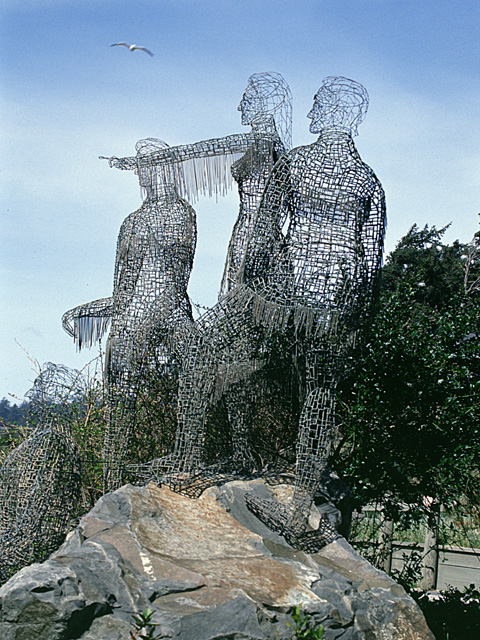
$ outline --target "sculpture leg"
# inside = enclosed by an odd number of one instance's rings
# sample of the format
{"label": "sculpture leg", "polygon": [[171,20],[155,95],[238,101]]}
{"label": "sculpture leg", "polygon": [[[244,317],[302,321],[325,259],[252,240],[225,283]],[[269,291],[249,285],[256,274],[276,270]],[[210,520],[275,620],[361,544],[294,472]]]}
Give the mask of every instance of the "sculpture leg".
{"label": "sculpture leg", "polygon": [[[245,366],[250,369],[249,356],[251,349],[248,330],[251,325],[251,311],[241,297],[238,300],[234,291],[231,296],[224,299],[206,313],[197,323],[197,333],[190,341],[186,354],[182,360],[178,404],[178,426],[174,456],[179,470],[188,473],[197,470],[201,464],[205,441],[205,413],[213,397],[219,372],[219,364],[227,364],[227,390],[232,384],[231,380],[240,379],[242,384]],[[244,433],[243,424],[250,421],[246,416],[241,418],[236,452],[244,451],[246,438]],[[231,406],[234,414],[238,414],[239,409]]]}
{"label": "sculpture leg", "polygon": [[109,384],[109,397],[107,413],[107,430],[104,443],[104,493],[111,492],[122,486],[124,477],[124,467],[127,456],[134,423],[135,410],[138,391],[136,381],[129,375],[122,375],[120,378]]}
{"label": "sculpture leg", "polygon": [[324,377],[322,381],[322,386],[313,389],[308,393],[300,418],[296,468],[295,487],[292,503],[293,512],[287,525],[295,535],[303,534],[306,529],[310,510],[314,496],[320,485],[321,477],[327,463],[335,431],[335,385],[332,379]]}
{"label": "sculpture leg", "polygon": [[255,460],[251,452],[250,433],[254,412],[254,386],[251,379],[247,379],[233,384],[226,391],[224,399],[231,431],[233,451],[233,458],[231,461],[232,470],[239,472],[243,472],[250,471],[254,468]]}
{"label": "sculpture leg", "polygon": [[[108,427],[105,439],[104,456],[104,490],[109,492],[123,485],[125,462],[128,456],[136,416],[136,408],[140,382],[145,368],[155,349],[166,342],[172,330],[172,325],[183,329],[185,324],[182,317],[173,316],[171,322],[165,305],[156,301],[154,306],[146,311],[143,318],[136,318],[133,323],[136,328],[128,327],[128,322],[121,330],[127,332],[126,336],[121,334],[107,342],[106,373],[109,393],[108,414]],[[130,465],[127,469],[134,475],[139,476],[142,465]],[[167,348],[164,353],[169,354]]]}
{"label": "sculpture leg", "polygon": [[127,355],[130,349],[129,342],[119,339],[110,339],[107,344],[106,365],[106,375],[108,391],[107,418],[107,429],[104,442],[104,493],[111,492],[122,486],[124,479],[124,469],[135,421],[135,411],[138,392],[140,369],[140,363],[129,362]]}
{"label": "sculpture leg", "polygon": [[[218,377],[220,364],[227,364],[227,370],[233,368],[234,372],[242,371],[249,358],[250,348],[245,341],[246,327],[251,325],[251,311],[247,308],[243,297],[239,301],[233,294],[208,311],[186,334],[182,342],[184,346],[179,356],[181,360],[177,411],[178,421],[175,446],[171,455],[151,461],[134,470],[139,480],[146,482],[150,480],[169,485],[172,489],[179,490],[188,485],[193,475],[202,468],[204,474],[217,473],[216,464],[210,468],[203,467],[203,458],[206,432],[205,417],[207,409],[213,398]],[[243,450],[244,446],[239,443],[238,450]],[[242,346],[237,351],[237,344]],[[245,439],[240,436],[239,441]]]}
{"label": "sculpture leg", "polygon": [[205,414],[213,393],[216,374],[216,355],[209,345],[205,343],[202,337],[197,336],[192,339],[182,365],[179,383],[178,406],[178,424],[174,452],[175,466],[174,471],[188,474],[194,472],[202,463],[205,439]]}
{"label": "sculpture leg", "polygon": [[199,332],[191,331],[183,346],[183,353],[178,354],[180,361],[179,384],[177,406],[177,429],[173,453],[140,465],[132,465],[128,467],[138,481],[142,483],[152,482],[169,485],[171,489],[179,491],[189,484],[191,477],[202,465],[205,440],[205,415],[213,394],[217,368],[217,359],[214,349],[207,343]]}
{"label": "sculpture leg", "polygon": [[[303,548],[302,541],[306,534],[309,513],[314,496],[320,485],[322,473],[326,466],[335,433],[335,401],[336,379],[331,371],[325,364],[324,354],[312,351],[307,359],[307,395],[300,418],[294,495],[291,504],[284,505],[275,501],[266,501],[246,496],[247,505],[252,512],[270,528],[280,533],[292,544]],[[308,549],[319,548],[340,537],[333,526],[326,520],[322,520],[315,536],[315,540]]]}

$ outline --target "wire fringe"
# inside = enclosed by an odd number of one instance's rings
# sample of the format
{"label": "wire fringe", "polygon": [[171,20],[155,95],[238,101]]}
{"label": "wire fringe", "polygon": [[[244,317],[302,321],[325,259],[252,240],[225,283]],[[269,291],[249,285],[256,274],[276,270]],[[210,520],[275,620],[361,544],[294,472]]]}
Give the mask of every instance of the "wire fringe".
{"label": "wire fringe", "polygon": [[217,201],[219,195],[223,196],[233,187],[233,180],[231,170],[232,165],[245,154],[242,152],[212,156],[199,157],[186,160],[181,163],[182,172],[183,176],[180,180],[179,188],[180,196],[190,202],[196,202],[200,195],[209,196],[215,195]]}
{"label": "wire fringe", "polygon": [[109,317],[101,317],[82,316],[74,318],[74,340],[79,352],[83,347],[90,348],[101,339],[110,326],[111,318]]}

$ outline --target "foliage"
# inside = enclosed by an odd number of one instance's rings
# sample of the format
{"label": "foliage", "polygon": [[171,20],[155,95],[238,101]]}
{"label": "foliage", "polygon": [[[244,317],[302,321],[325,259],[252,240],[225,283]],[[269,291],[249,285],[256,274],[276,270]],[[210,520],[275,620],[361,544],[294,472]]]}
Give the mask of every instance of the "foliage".
{"label": "foliage", "polygon": [[417,309],[415,315],[411,311],[413,292],[407,288],[401,292],[393,294],[378,315],[358,371],[349,386],[343,387],[340,403],[343,408],[343,428],[347,429],[353,446],[345,461],[350,475],[354,473],[364,482],[362,489],[367,501],[379,494],[395,494],[407,502],[418,502],[425,494],[448,502],[465,480],[462,492],[475,497],[477,483],[469,471],[478,467],[480,424],[480,363],[478,339],[468,339],[469,335],[479,330],[480,305],[476,302],[437,314],[428,309]]}
{"label": "foliage", "polygon": [[172,451],[175,442],[178,377],[178,371],[174,363],[162,363],[158,362],[143,371],[139,386],[139,393],[137,401],[135,425],[130,450],[128,463],[136,464],[143,463],[155,458],[163,456]]}
{"label": "foliage", "polygon": [[411,593],[423,611],[428,625],[435,636],[436,640],[470,640],[480,637],[480,592],[472,584],[461,591],[452,587],[440,593],[438,598],[432,599],[427,592],[415,592]]}
{"label": "foliage", "polygon": [[480,294],[480,230],[474,236],[471,242],[466,246],[466,250],[464,270],[464,289],[466,294]]}
{"label": "foliage", "polygon": [[8,426],[18,425],[21,426],[25,426],[26,422],[26,411],[28,407],[28,403],[22,402],[18,406],[15,402],[13,406],[7,398],[2,398],[0,401],[0,424],[4,424]]}
{"label": "foliage", "polygon": [[30,427],[28,426],[5,424],[0,422],[0,466],[2,465],[9,453],[23,441],[30,433]]}
{"label": "foliage", "polygon": [[73,402],[70,425],[70,429],[79,451],[82,468],[82,497],[81,514],[91,509],[103,493],[103,458],[102,454],[106,424],[106,411],[105,390],[101,379],[97,375],[89,376],[86,392],[84,397]]}
{"label": "foliage", "polygon": [[407,593],[411,593],[419,582],[422,576],[422,556],[418,552],[413,550],[409,553],[402,553],[403,565],[400,570],[393,569],[390,575],[395,581],[403,586]]}
{"label": "foliage", "polygon": [[159,640],[167,637],[163,635],[155,635],[157,624],[152,622],[152,620],[154,613],[149,607],[141,613],[135,614],[133,617],[133,629],[130,633],[131,640]]}
{"label": "foliage", "polygon": [[384,277],[377,315],[354,374],[345,380],[340,390],[338,413],[342,437],[333,456],[332,464],[354,489],[359,505],[381,503],[386,518],[408,525],[429,513],[422,499],[428,495],[455,511],[460,506],[478,521],[480,458],[480,296],[465,290],[463,264],[468,248],[456,242],[450,248],[441,244],[442,230],[413,227],[389,258],[383,272]]}
{"label": "foliage", "polygon": [[307,613],[303,613],[301,609],[301,605],[296,606],[291,614],[293,624],[288,622],[286,624],[293,629],[294,634],[291,638],[306,640],[320,640],[324,634],[324,627],[321,625],[315,629],[312,625],[313,623],[311,615]]}
{"label": "foliage", "polygon": [[465,246],[456,241],[450,246],[442,244],[442,238],[448,226],[438,230],[434,226],[430,228],[426,225],[421,231],[415,224],[406,235],[400,240],[395,249],[389,256],[386,264],[382,271],[382,286],[383,294],[389,294],[399,290],[403,284],[408,282],[414,289],[414,298],[417,303],[422,303],[434,308],[445,307],[462,292],[464,280],[464,267],[462,259],[465,254]]}

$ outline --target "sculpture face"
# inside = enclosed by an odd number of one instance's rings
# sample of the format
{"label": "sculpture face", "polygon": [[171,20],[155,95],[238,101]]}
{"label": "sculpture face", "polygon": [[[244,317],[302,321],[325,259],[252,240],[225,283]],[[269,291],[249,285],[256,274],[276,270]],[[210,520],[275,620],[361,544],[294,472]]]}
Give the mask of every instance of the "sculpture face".
{"label": "sculpture face", "polygon": [[277,133],[288,150],[291,146],[291,94],[288,85],[280,74],[273,72],[260,72],[250,76],[248,84],[238,109],[242,114],[241,121],[243,125],[264,124],[273,123]]}
{"label": "sculpture face", "polygon": [[368,107],[368,95],[365,89],[361,84],[343,77],[327,77],[314,97],[314,104],[307,117],[311,119],[310,132],[316,134],[327,128],[331,128],[346,132],[353,136],[358,133],[357,128],[364,118]]}
{"label": "sculpture face", "polygon": [[242,125],[249,125],[254,121],[265,116],[263,101],[253,87],[249,84],[237,109],[241,112],[241,121]]}
{"label": "sculpture face", "polygon": [[338,110],[339,106],[335,93],[330,86],[322,85],[322,86],[314,97],[314,104],[307,116],[311,121],[309,129],[310,132],[315,134],[320,133],[321,130],[332,125],[335,118],[335,112]]}

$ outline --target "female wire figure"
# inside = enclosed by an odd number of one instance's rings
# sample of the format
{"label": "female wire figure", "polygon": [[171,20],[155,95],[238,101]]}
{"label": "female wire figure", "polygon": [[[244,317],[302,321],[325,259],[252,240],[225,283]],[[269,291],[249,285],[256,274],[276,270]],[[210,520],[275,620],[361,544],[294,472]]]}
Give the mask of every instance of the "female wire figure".
{"label": "female wire figure", "polygon": [[205,396],[212,392],[219,369],[241,370],[254,336],[261,331],[281,333],[287,329],[296,333],[296,349],[302,348],[306,361],[306,398],[300,415],[294,497],[290,505],[248,497],[247,505],[268,526],[284,535],[293,545],[312,550],[338,537],[328,522],[322,522],[319,530],[305,536],[309,510],[327,461],[335,430],[335,391],[353,347],[359,340],[370,315],[376,278],[381,262],[385,224],[385,201],[382,187],[372,170],[361,160],[352,139],[367,110],[369,96],[361,85],[345,78],[330,77],[325,79],[314,99],[314,105],[309,114],[311,132],[320,134],[316,143],[295,149],[279,159],[270,176],[253,225],[237,285],[201,318],[202,338],[190,344],[189,369],[184,375],[179,402],[179,424],[174,471],[180,479],[201,464],[205,434],[202,408]]}
{"label": "female wire figure", "polygon": [[243,156],[232,165],[231,173],[238,185],[240,201],[239,213],[233,229],[228,248],[224,272],[221,285],[220,295],[224,294],[237,285],[237,275],[241,265],[250,234],[254,218],[262,197],[266,182],[275,163],[291,146],[291,94],[288,86],[280,74],[270,72],[253,74],[249,79],[247,87],[238,108],[241,113],[241,121],[243,125],[251,125],[254,141]]}
{"label": "female wire figure", "polygon": [[[232,165],[232,174],[238,185],[240,200],[240,207],[238,217],[233,229],[228,248],[220,292],[220,299],[238,285],[238,274],[243,260],[257,210],[268,178],[275,163],[291,146],[291,98],[289,88],[279,74],[269,73],[258,73],[250,77],[246,90],[238,108],[241,113],[241,124],[252,126],[255,142],[242,157]],[[227,462],[231,468],[237,471],[248,470],[256,464],[251,451],[249,437],[250,429],[254,414],[254,388],[252,382],[252,373],[255,368],[255,361],[247,357],[244,362],[241,375],[236,371],[236,380],[224,380],[225,388],[223,398],[230,425],[233,448],[233,459]],[[254,348],[253,343],[246,353],[252,352]]]}
{"label": "female wire figure", "polygon": [[237,182],[240,202],[238,216],[233,229],[227,253],[226,263],[220,290],[220,297],[237,284],[237,273],[243,259],[253,220],[265,187],[266,182],[275,163],[291,146],[292,99],[288,85],[280,74],[273,72],[263,72],[251,75],[238,109],[241,113],[241,124],[251,126],[250,132],[173,147],[163,151],[158,150],[141,158],[109,158],[110,165],[125,170],[135,170],[144,164],[152,167],[170,160],[182,163],[182,180],[178,190],[188,201],[194,202],[200,193],[212,195],[222,193],[232,184],[232,177]]}
{"label": "female wire figure", "polygon": [[[192,207],[178,195],[177,189],[181,179],[178,164],[168,160],[168,145],[160,140],[150,138],[138,142],[136,146],[138,163],[137,170],[140,184],[145,197],[142,207],[126,218],[121,227],[117,243],[113,293],[112,297],[81,306],[67,312],[63,319],[64,328],[80,344],[91,344],[105,329],[110,318],[111,328],[107,344],[105,365],[108,393],[108,422],[104,450],[104,491],[111,491],[121,486],[125,463],[135,418],[135,410],[140,376],[153,349],[162,350],[161,356],[166,360],[176,344],[180,344],[193,320],[187,287],[192,267],[196,243],[196,215]],[[167,154],[164,163],[153,166],[139,161],[159,151]]]}
{"label": "female wire figure", "polygon": [[[231,176],[237,182],[240,202],[238,216],[233,229],[227,252],[225,267],[220,290],[220,299],[228,294],[237,284],[238,274],[267,179],[275,163],[291,146],[291,94],[288,85],[280,74],[272,72],[252,74],[238,108],[241,113],[241,124],[251,126],[251,133],[233,135],[170,148],[167,155],[182,164],[184,180],[182,192],[189,201],[194,199],[199,191],[210,194],[224,190],[231,182]],[[253,415],[252,389],[249,383],[249,374],[254,366],[247,358],[244,363],[243,372],[237,383],[228,385],[224,398],[232,434],[234,454],[237,466],[249,466],[252,462],[248,439],[249,426]],[[122,169],[136,168],[138,160],[132,158],[117,159],[111,157],[110,164]],[[166,152],[158,151],[141,159],[140,163],[153,164],[165,162]],[[138,469],[143,479],[157,477],[152,469]],[[205,395],[205,401],[200,411],[204,413],[210,400]],[[197,330],[209,322],[209,314],[204,320],[199,323]],[[191,366],[185,365],[184,372]]]}

